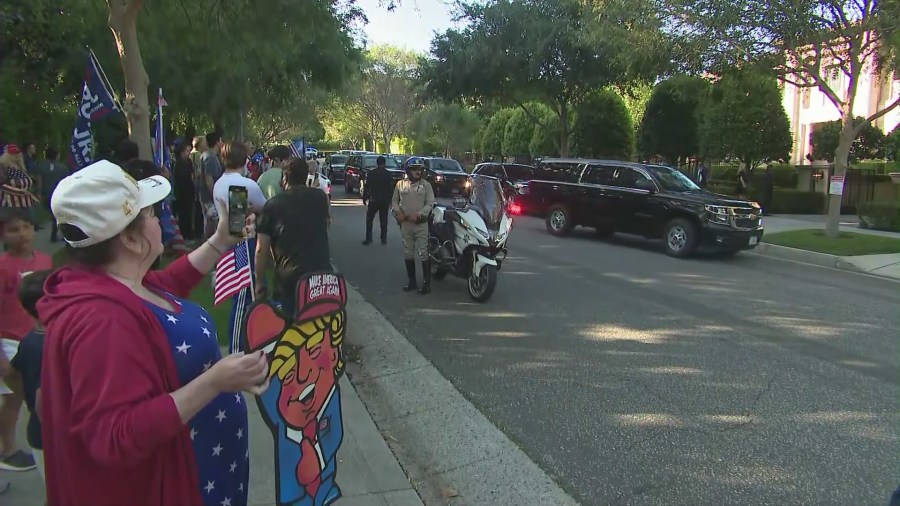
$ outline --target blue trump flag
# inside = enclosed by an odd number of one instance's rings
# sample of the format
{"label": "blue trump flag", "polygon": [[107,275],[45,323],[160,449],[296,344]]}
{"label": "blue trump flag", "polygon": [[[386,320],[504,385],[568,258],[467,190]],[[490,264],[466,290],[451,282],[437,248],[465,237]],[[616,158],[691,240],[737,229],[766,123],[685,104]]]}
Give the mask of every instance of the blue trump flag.
{"label": "blue trump flag", "polygon": [[298,158],[305,159],[306,155],[306,148],[305,139],[302,137],[293,141],[290,146],[293,156]]}
{"label": "blue trump flag", "polygon": [[93,121],[99,121],[113,112],[122,112],[118,105],[104,77],[102,69],[92,50],[88,56],[86,75],[83,84],[81,98],[68,156],[70,164],[76,171],[93,162],[91,126]]}

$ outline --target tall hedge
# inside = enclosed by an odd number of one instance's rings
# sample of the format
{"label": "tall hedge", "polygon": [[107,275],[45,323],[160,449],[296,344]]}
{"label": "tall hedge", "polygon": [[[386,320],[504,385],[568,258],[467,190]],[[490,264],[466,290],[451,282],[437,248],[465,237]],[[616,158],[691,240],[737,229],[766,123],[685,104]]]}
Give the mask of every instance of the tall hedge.
{"label": "tall hedge", "polygon": [[627,160],[631,157],[634,140],[634,130],[626,103],[619,94],[612,90],[604,89],[589,96],[576,110],[576,116],[573,132],[573,152],[575,156],[591,158],[607,158]]}

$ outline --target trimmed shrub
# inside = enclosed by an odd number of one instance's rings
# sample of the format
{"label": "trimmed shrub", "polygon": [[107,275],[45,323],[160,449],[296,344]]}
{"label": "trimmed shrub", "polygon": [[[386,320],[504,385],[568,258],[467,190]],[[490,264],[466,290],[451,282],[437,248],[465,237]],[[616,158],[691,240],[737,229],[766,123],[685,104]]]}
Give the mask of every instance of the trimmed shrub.
{"label": "trimmed shrub", "polygon": [[898,232],[900,232],[900,203],[893,201],[884,201],[880,202],[867,202],[857,204],[857,211],[859,218],[861,228]]}
{"label": "trimmed shrub", "polygon": [[[776,188],[773,193],[773,200],[770,212],[777,214],[823,214],[825,209],[825,194],[818,192],[812,192],[790,189]],[[759,200],[758,194],[754,196]]]}
{"label": "trimmed shrub", "polygon": [[[773,193],[773,200],[771,208],[767,211],[778,214],[823,214],[825,207],[825,195],[818,192],[811,192],[785,188],[774,188]],[[736,183],[722,181],[711,181],[707,187],[707,191],[733,197]],[[751,192],[748,198],[753,201],[762,202],[762,192],[760,188],[751,186]]]}

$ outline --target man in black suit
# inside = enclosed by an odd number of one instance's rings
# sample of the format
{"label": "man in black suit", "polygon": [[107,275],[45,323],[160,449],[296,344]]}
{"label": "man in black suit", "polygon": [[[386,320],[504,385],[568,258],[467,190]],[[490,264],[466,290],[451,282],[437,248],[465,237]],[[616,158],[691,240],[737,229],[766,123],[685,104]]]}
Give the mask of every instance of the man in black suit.
{"label": "man in black suit", "polygon": [[367,205],[366,228],[366,238],[362,245],[368,245],[372,243],[373,222],[376,212],[379,216],[381,229],[381,244],[387,244],[387,227],[388,213],[394,188],[393,179],[385,166],[386,160],[384,156],[379,156],[376,161],[377,166],[367,173],[362,197],[364,205]]}

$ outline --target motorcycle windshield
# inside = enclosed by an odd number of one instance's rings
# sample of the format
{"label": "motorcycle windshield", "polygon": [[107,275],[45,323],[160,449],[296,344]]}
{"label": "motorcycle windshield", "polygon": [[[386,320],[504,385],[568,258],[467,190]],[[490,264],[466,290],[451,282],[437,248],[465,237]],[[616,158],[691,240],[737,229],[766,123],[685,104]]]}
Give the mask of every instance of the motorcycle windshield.
{"label": "motorcycle windshield", "polygon": [[471,186],[469,194],[469,204],[470,208],[476,210],[490,230],[498,230],[505,211],[505,199],[502,186],[499,180],[495,178],[477,175],[471,175]]}

